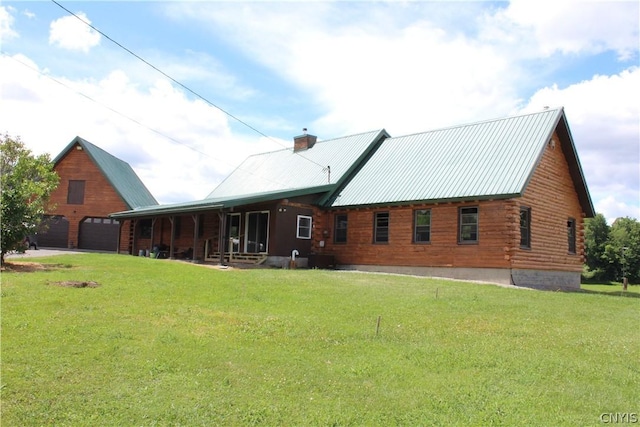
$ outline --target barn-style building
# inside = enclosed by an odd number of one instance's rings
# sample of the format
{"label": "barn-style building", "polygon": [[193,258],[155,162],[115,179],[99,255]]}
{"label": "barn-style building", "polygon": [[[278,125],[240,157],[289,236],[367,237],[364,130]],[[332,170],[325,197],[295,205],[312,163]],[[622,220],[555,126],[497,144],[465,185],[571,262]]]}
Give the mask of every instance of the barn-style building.
{"label": "barn-style building", "polygon": [[44,222],[47,226],[36,236],[39,246],[46,247],[69,248],[130,253],[132,249],[131,221],[121,222],[108,216],[113,212],[132,209],[142,206],[157,205],[157,201],[128,164],[80,137],[76,137],[67,145],[53,161],[55,170],[60,178],[58,187],[52,194]]}

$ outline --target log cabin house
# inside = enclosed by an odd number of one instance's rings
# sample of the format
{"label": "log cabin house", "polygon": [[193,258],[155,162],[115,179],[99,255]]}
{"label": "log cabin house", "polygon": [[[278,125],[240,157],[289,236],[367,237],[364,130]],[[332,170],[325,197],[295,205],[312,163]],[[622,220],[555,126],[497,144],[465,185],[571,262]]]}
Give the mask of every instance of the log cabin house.
{"label": "log cabin house", "polygon": [[295,138],[293,148],[249,157],[203,201],[143,208],[112,214],[111,218],[134,220],[134,248],[162,247],[170,257],[189,256],[195,260],[221,262],[251,260],[284,268],[297,256],[296,265],[413,274],[528,286],[579,287],[584,251],[583,220],[595,214],[563,108],[441,129],[408,136],[391,137],[383,130],[318,142],[315,136],[305,134]]}
{"label": "log cabin house", "polygon": [[294,250],[299,254],[298,265],[306,266],[309,254],[313,252],[313,216],[318,200],[344,183],[388,135],[385,131],[375,131],[319,142],[316,137],[305,133],[295,138],[293,148],[250,156],[203,200],[192,202],[146,207],[112,214],[112,219],[133,220],[135,241],[133,253],[150,251],[162,257],[187,258],[200,262],[252,262],[275,266],[287,266]]}
{"label": "log cabin house", "polygon": [[45,247],[74,248],[91,250],[129,252],[131,248],[131,222],[127,220],[122,223],[108,216],[112,212],[132,209],[142,206],[157,205],[157,202],[127,162],[126,163],[80,137],[76,137],[67,145],[53,161],[54,169],[60,178],[58,187],[51,195],[49,203],[50,208],[46,213],[44,221],[46,228],[37,236],[38,244]]}

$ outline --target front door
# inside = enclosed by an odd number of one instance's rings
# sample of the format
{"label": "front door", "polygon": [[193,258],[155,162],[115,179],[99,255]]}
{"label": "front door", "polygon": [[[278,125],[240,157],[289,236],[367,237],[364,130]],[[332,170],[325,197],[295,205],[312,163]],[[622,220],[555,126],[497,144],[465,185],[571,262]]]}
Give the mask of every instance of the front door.
{"label": "front door", "polygon": [[227,244],[224,251],[229,251],[237,254],[240,250],[240,213],[234,213],[232,214],[227,214],[226,219],[227,219],[226,228],[226,234],[225,236]]}
{"label": "front door", "polygon": [[263,211],[261,212],[247,212],[245,244],[246,252],[251,253],[264,253],[268,252],[267,244],[268,240],[269,211]]}

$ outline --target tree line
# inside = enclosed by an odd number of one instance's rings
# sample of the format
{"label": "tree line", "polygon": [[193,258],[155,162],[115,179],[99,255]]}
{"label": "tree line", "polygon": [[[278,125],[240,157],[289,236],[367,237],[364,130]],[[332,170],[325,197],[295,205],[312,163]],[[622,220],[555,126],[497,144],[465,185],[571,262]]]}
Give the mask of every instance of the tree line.
{"label": "tree line", "polygon": [[598,214],[593,218],[585,219],[585,247],[586,269],[584,276],[589,279],[597,282],[622,281],[625,276],[629,283],[640,284],[640,222],[636,219],[626,217],[618,218],[609,226],[603,214]]}

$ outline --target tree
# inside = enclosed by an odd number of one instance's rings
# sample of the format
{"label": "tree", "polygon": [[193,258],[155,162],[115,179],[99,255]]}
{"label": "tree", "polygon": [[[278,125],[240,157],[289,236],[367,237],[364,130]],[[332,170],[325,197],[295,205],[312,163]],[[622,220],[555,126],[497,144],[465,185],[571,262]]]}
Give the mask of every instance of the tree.
{"label": "tree", "polygon": [[612,225],[609,236],[609,240],[605,250],[611,264],[615,264],[615,278],[621,281],[623,277],[627,277],[631,283],[640,283],[640,222],[634,218],[625,217],[616,219]]}
{"label": "tree", "polygon": [[606,220],[602,214],[598,214],[585,222],[585,250],[586,264],[589,270],[594,273],[594,279],[601,281],[621,281],[626,276],[631,283],[640,283],[640,221],[627,217],[616,219],[611,226],[607,225]]}
{"label": "tree", "polygon": [[0,136],[0,203],[1,207],[0,263],[4,265],[4,256],[9,251],[22,248],[25,237],[36,232],[44,214],[51,192],[56,189],[60,178],[53,169],[53,165],[48,154],[35,156],[24,145],[20,138],[13,138],[6,134]]}
{"label": "tree", "polygon": [[607,223],[606,219],[603,214],[598,214],[593,218],[585,219],[585,253],[586,263],[590,270],[594,273],[594,277],[598,280],[608,280],[607,278],[612,276],[614,272],[611,267],[607,257],[605,255],[605,249],[609,239],[610,228]]}

